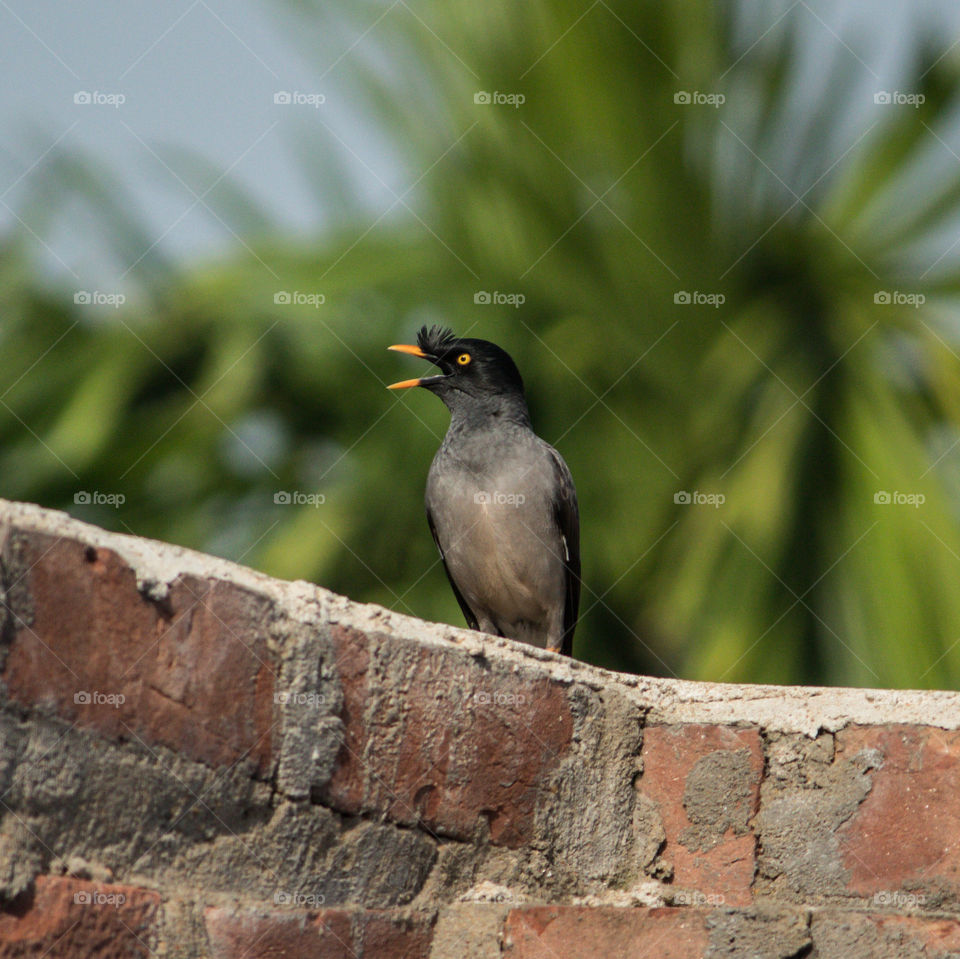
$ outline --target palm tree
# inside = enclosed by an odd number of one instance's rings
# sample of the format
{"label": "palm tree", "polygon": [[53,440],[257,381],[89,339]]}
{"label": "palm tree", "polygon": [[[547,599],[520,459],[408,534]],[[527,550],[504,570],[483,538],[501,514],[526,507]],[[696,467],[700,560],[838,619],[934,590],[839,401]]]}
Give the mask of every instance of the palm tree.
{"label": "palm tree", "polygon": [[[950,299],[960,283],[954,238],[960,210],[960,164],[948,125],[956,77],[951,61],[923,48],[892,102],[853,50],[835,43],[817,91],[797,92],[804,60],[803,3],[747,31],[735,15],[705,3],[444,3],[414,7],[401,0],[389,7],[302,6],[303,41],[324,69],[373,23],[366,44],[342,66],[353,109],[376,121],[410,183],[379,220],[347,204],[335,227],[308,245],[257,231],[233,257],[183,274],[148,258],[145,307],[93,325],[80,307],[42,290],[22,234],[7,238],[1,434],[3,494],[67,507],[107,525],[223,553],[277,575],[302,578],[427,618],[461,622],[423,521],[421,495],[428,462],[446,423],[439,405],[381,390],[398,372],[385,347],[428,321],[502,342],[524,371],[537,430],[564,453],[577,481],[584,518],[584,596],[576,655],[611,667],[704,679],[932,687],[960,683],[960,501],[950,472],[960,451],[958,353]],[[303,155],[305,169],[335,171],[338,157],[363,171],[365,151],[341,140],[319,114]],[[98,175],[76,157],[60,157],[54,169],[96,195]],[[76,489],[122,490],[122,509],[73,504]],[[334,173],[314,178],[321,198],[340,192],[349,177]],[[274,302],[280,290],[322,293],[323,304]],[[322,493],[324,502],[274,503],[276,493]],[[108,219],[109,229],[137,229],[124,208]]]}

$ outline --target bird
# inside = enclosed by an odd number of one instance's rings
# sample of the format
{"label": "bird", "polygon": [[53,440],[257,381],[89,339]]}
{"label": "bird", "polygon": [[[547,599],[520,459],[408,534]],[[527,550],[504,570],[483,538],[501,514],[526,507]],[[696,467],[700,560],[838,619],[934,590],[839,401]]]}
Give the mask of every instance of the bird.
{"label": "bird", "polygon": [[470,629],[521,641],[570,656],[578,618],[581,581],[579,506],[571,473],[560,453],[533,431],[521,375],[513,359],[493,342],[456,336],[449,328],[423,326],[417,334],[417,345],[397,344],[388,349],[428,360],[441,370],[438,374],[389,384],[392,390],[420,387],[438,396],[450,411],[450,425],[428,471],[425,495],[427,521],[451,586]]}

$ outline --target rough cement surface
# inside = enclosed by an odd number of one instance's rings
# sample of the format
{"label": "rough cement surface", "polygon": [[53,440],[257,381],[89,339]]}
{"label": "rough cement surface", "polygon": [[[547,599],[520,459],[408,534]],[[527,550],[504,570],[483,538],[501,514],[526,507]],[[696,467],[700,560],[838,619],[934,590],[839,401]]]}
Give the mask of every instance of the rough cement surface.
{"label": "rough cement surface", "polygon": [[[551,787],[551,797],[539,808],[537,833],[547,837],[543,850],[550,860],[567,869],[571,876],[613,884],[635,879],[652,858],[650,834],[636,831],[640,821],[634,817],[637,794],[633,784],[640,771],[642,713],[630,699],[612,690],[603,695],[579,683],[570,690],[574,718],[573,749],[557,771]],[[585,886],[569,888],[574,894],[586,891]]]}
{"label": "rough cement surface", "polygon": [[473,959],[498,959],[501,955],[501,929],[510,907],[497,905],[479,906],[472,904],[455,904],[442,913],[435,928],[430,959],[462,959],[467,956]]}
{"label": "rough cement surface", "polygon": [[424,834],[390,825],[347,819],[317,805],[277,801],[268,785],[256,782],[244,768],[214,771],[171,754],[159,757],[135,743],[117,747],[52,722],[28,722],[4,729],[4,747],[17,749],[19,759],[3,801],[5,814],[0,821],[0,861],[4,898],[11,899],[24,890],[34,874],[58,871],[58,862],[78,859],[95,864],[98,878],[117,880],[147,879],[159,888],[175,888],[185,882],[213,891],[244,889],[246,893],[270,901],[303,901],[334,905],[351,901],[375,908],[405,904],[418,893],[436,860],[436,844]]}
{"label": "rough cement surface", "polygon": [[747,911],[717,910],[706,921],[709,932],[709,948],[704,959],[742,959],[747,956],[753,959],[800,959],[808,954],[811,944],[808,915],[801,910],[789,911],[766,908],[760,908]]}
{"label": "rough cement surface", "polygon": [[343,694],[332,662],[333,657],[325,625],[314,617],[307,621],[283,617],[274,621],[273,632],[283,651],[282,681],[276,695],[280,701],[284,733],[281,747],[277,783],[278,789],[291,800],[307,800],[314,791],[322,790],[329,781],[344,739],[344,725],[339,715],[343,707]]}
{"label": "rough cement surface", "polygon": [[748,830],[748,820],[752,812],[752,799],[750,754],[747,749],[731,752],[719,751],[709,754],[698,761],[687,779],[683,797],[683,805],[691,824],[679,837],[679,841],[692,850],[709,851],[722,841],[728,829],[736,835],[744,835]]}
{"label": "rough cement surface", "polygon": [[762,851],[759,859],[758,878],[762,888],[771,894],[795,895],[809,902],[821,901],[826,897],[844,895],[849,876],[843,866],[837,830],[853,815],[871,790],[871,781],[866,772],[880,760],[874,755],[860,755],[851,760],[835,761],[833,736],[824,733],[812,743],[804,737],[774,735],[768,754],[768,774],[761,787],[761,810],[754,820]]}
{"label": "rough cement surface", "polygon": [[903,922],[897,917],[886,918],[859,914],[814,913],[811,924],[813,948],[809,954],[812,959],[959,959],[960,945],[955,928],[946,929],[952,925],[944,922],[939,930],[936,923],[923,927]]}

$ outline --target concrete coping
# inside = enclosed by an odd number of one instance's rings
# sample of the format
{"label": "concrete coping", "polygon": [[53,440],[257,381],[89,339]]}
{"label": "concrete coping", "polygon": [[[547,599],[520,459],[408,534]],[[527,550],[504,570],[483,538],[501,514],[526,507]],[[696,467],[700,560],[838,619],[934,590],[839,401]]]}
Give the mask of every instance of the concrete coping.
{"label": "concrete coping", "polygon": [[714,683],[660,678],[617,673],[505,639],[447,625],[430,623],[375,605],[358,603],[305,581],[282,581],[230,561],[159,541],[110,532],[75,519],[64,513],[35,505],[0,499],[0,524],[85,543],[116,552],[135,570],[138,589],[155,600],[163,599],[175,578],[184,574],[229,581],[281,603],[293,617],[307,621],[324,620],[392,634],[435,646],[458,646],[470,655],[495,659],[515,672],[526,671],[533,677],[545,675],[560,683],[581,683],[598,691],[615,688],[645,711],[647,724],[707,723],[761,727],[769,732],[801,733],[814,738],[820,731],[833,732],[849,725],[916,724],[951,730],[960,729],[960,693],[949,691],[894,690]]}

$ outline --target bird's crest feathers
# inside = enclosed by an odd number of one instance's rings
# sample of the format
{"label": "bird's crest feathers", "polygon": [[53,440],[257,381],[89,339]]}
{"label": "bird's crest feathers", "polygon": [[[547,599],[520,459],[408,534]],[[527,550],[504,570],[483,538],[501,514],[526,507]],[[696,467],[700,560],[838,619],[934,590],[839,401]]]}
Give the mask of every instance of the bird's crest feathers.
{"label": "bird's crest feathers", "polygon": [[422,326],[417,335],[418,345],[423,352],[431,356],[438,356],[447,348],[455,342],[457,338],[451,329],[434,325],[430,327]]}

